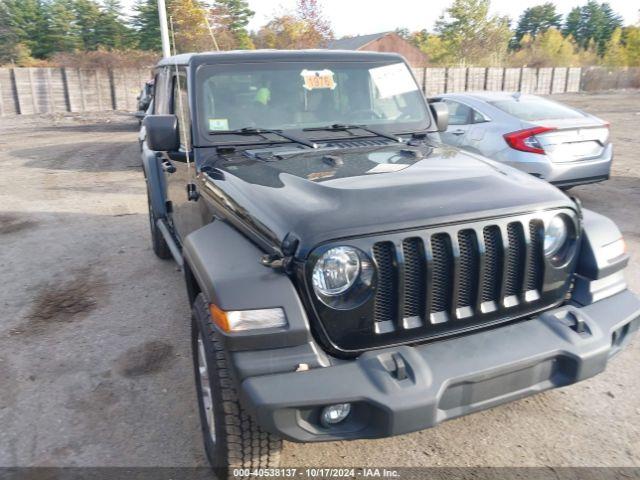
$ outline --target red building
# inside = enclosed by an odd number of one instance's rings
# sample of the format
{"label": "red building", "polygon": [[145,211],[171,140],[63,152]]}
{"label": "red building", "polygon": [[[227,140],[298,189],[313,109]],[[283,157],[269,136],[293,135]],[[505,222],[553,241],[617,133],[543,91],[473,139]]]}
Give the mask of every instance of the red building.
{"label": "red building", "polygon": [[344,38],[332,41],[328,45],[328,49],[341,50],[354,50],[398,53],[405,57],[412,67],[423,67],[427,65],[427,58],[425,54],[417,48],[394,32],[386,32],[382,33]]}

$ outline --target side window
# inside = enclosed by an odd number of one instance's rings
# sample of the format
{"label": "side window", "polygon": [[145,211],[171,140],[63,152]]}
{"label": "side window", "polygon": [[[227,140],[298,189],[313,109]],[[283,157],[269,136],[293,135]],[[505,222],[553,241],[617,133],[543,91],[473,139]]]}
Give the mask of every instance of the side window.
{"label": "side window", "polygon": [[155,114],[165,114],[168,112],[167,107],[167,76],[166,71],[163,67],[156,75],[156,79],[154,85],[154,97],[153,101]]}
{"label": "side window", "polygon": [[148,111],[149,113],[154,114],[156,113],[155,100],[156,87],[159,83],[159,79],[160,75],[159,73],[156,73],[153,80],[153,84],[151,85],[150,86],[149,91],[150,99]]}
{"label": "side window", "polygon": [[472,116],[472,123],[481,123],[489,121],[484,115],[476,110],[473,110]]}
{"label": "side window", "polygon": [[449,100],[444,101],[448,108],[449,112],[449,125],[466,125],[472,122],[472,117],[473,109],[461,103]]}
{"label": "side window", "polygon": [[180,149],[188,152],[191,148],[191,120],[189,108],[189,104],[187,90],[187,79],[183,71],[178,74],[173,76],[173,84],[171,104],[171,112],[177,116],[178,120],[178,127],[180,139]]}

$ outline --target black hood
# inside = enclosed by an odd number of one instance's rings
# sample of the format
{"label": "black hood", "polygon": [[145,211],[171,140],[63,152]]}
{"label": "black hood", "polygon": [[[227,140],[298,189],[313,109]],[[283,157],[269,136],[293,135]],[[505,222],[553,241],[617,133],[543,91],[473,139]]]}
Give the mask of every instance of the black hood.
{"label": "black hood", "polygon": [[253,228],[279,245],[288,233],[300,240],[297,256],[305,257],[313,247],[329,240],[476,219],[507,215],[563,206],[573,207],[571,200],[556,188],[527,174],[476,155],[445,146],[415,148],[404,145],[391,145],[374,149],[325,150],[305,150],[301,153],[268,159],[250,158],[244,155],[221,162],[218,172],[206,180],[206,190]]}

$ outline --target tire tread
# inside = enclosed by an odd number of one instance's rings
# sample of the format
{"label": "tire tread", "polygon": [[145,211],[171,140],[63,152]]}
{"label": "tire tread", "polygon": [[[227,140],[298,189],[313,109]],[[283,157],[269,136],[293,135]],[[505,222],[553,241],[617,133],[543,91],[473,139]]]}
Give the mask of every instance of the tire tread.
{"label": "tire tread", "polygon": [[223,442],[225,447],[227,468],[272,468],[279,465],[282,440],[276,435],[263,431],[252,416],[244,409],[239,400],[237,385],[233,378],[233,373],[228,364],[228,357],[222,340],[211,323],[209,312],[200,293],[194,303],[194,317],[206,320],[206,335],[215,354],[211,356],[215,362],[215,367],[211,373],[212,380],[216,382],[213,387],[218,389],[222,401],[219,409],[214,408],[214,412],[219,413],[223,418],[216,417],[216,422],[220,422],[224,427],[223,438],[218,438],[217,442]]}

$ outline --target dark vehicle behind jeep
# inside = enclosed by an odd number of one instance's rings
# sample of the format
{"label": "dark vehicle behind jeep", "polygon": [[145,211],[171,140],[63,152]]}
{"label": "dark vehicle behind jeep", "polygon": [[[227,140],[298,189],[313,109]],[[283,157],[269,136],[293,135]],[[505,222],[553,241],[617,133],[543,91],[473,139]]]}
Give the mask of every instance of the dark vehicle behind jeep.
{"label": "dark vehicle behind jeep", "polygon": [[143,151],[153,249],[160,258],[174,258],[184,271],[187,290],[193,308],[192,337],[196,385],[206,451],[214,468],[277,466],[281,438],[303,442],[385,437],[431,427],[442,421],[551,388],[568,385],[603,371],[609,359],[627,343],[639,325],[640,301],[627,287],[622,272],[629,259],[620,232],[610,219],[590,211],[544,182],[508,166],[441,144],[438,133],[447,127],[447,107],[439,103],[427,104],[402,57],[393,54],[311,51],[262,51],[182,55],[161,61],[156,70],[153,113],[145,118],[146,135]]}

